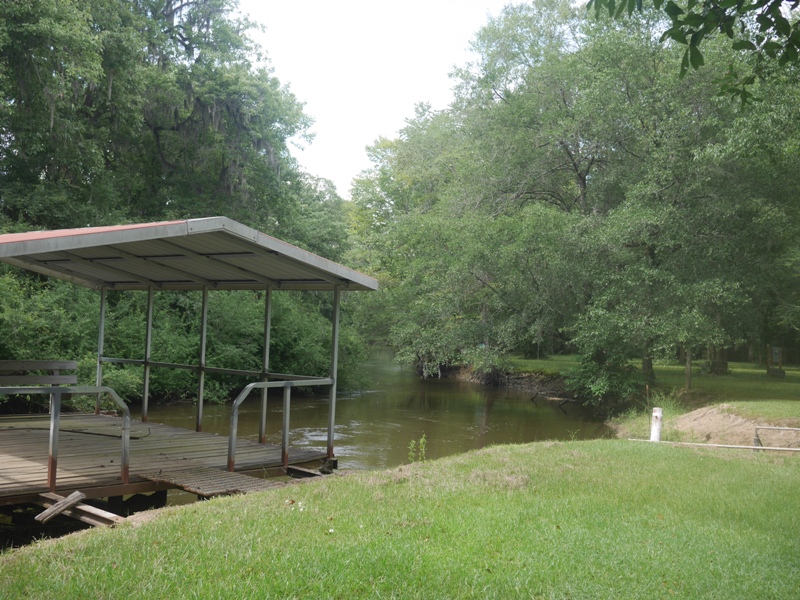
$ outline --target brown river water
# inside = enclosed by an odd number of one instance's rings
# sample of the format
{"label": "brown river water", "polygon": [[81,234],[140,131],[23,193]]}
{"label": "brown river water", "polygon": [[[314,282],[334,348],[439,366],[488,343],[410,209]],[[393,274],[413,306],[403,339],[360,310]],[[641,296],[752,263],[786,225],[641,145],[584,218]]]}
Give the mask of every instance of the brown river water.
{"label": "brown river water", "polygon": [[[516,389],[489,387],[453,379],[420,379],[412,369],[395,364],[387,351],[374,354],[368,366],[369,388],[358,392],[340,392],[336,407],[335,452],[341,469],[371,469],[392,467],[409,462],[409,443],[426,436],[426,459],[434,459],[491,445],[529,442],[552,439],[591,439],[610,435],[609,429],[590,413],[571,403],[560,409],[557,403],[531,400],[532,392]],[[290,446],[326,448],[327,439],[328,397],[292,395]],[[151,406],[149,416],[151,421],[194,429],[195,409],[191,404],[173,404],[164,406]],[[257,440],[260,401],[255,393],[240,407],[239,436]],[[230,421],[230,405],[205,405],[204,410],[203,430],[228,435]],[[268,443],[280,444],[282,409],[281,396],[269,396],[267,425]]]}
{"label": "brown river water", "polygon": [[[369,388],[362,391],[340,394],[336,404],[335,451],[341,469],[375,469],[392,467],[409,462],[409,443],[426,436],[426,459],[434,459],[492,445],[558,439],[592,439],[610,435],[608,427],[573,403],[560,409],[557,403],[531,400],[533,393],[525,390],[489,387],[452,379],[420,379],[412,369],[394,364],[388,351],[375,354],[368,366]],[[88,526],[61,515],[43,527],[32,519],[41,509],[29,508],[15,513],[0,513],[0,552],[45,537],[56,537]],[[328,397],[292,395],[290,445],[316,447],[324,451],[327,445]],[[195,407],[190,404],[152,405],[148,414],[151,421],[195,429]],[[260,398],[254,393],[240,408],[239,435],[257,440],[260,405]],[[230,404],[204,406],[204,431],[228,435],[230,421]],[[268,401],[268,443],[281,444],[282,396],[277,394]],[[195,501],[195,495],[171,489],[167,504],[182,504]],[[133,407],[133,418],[138,418],[139,407]]]}

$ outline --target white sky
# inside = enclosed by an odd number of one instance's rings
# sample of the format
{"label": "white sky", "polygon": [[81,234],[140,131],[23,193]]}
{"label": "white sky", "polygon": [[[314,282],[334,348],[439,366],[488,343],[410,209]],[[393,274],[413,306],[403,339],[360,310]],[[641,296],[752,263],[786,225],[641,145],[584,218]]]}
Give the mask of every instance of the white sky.
{"label": "white sky", "polygon": [[450,101],[453,82],[447,75],[453,68],[474,59],[468,47],[476,32],[487,22],[489,15],[496,16],[508,0],[240,0],[240,11],[267,28],[265,33],[254,36],[270,57],[275,76],[305,104],[305,113],[314,119],[315,140],[303,149],[294,149],[293,153],[309,174],[332,180],[343,197],[349,197],[351,180],[370,165],[364,149],[380,136],[394,138],[407,119],[413,116],[415,103],[429,102],[437,109],[445,108]]}

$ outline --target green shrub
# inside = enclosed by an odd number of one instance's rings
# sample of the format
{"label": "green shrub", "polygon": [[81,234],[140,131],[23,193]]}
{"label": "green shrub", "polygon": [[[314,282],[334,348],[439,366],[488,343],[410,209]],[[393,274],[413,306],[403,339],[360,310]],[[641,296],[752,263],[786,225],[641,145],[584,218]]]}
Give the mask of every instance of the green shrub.
{"label": "green shrub", "polygon": [[587,404],[598,408],[608,414],[612,414],[629,403],[631,399],[641,388],[640,379],[637,370],[628,363],[627,359],[619,359],[615,357],[604,357],[600,359],[594,359],[579,355],[577,367],[567,372],[565,382],[568,390]]}

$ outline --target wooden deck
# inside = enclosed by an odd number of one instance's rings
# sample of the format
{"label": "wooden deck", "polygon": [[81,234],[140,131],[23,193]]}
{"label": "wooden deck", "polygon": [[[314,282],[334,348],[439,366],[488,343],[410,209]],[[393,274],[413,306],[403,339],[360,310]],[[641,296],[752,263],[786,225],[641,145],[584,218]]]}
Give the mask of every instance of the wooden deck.
{"label": "wooden deck", "polygon": [[[200,433],[176,427],[147,422],[133,421],[130,436],[130,484],[123,485],[120,478],[121,434],[122,418],[110,416],[81,414],[77,415],[61,414],[57,482],[57,492],[64,496],[78,489],[90,497],[106,497],[168,489],[176,486],[164,481],[153,481],[139,475],[193,468],[208,468],[225,469],[227,462],[228,437],[209,433]],[[34,416],[26,415],[0,417],[0,505],[25,502],[39,493],[47,491],[47,478],[49,423],[49,415]],[[237,471],[263,471],[281,467],[281,447],[238,438],[237,442],[236,463]],[[289,449],[289,463],[295,465],[311,462],[326,457],[325,449]]]}

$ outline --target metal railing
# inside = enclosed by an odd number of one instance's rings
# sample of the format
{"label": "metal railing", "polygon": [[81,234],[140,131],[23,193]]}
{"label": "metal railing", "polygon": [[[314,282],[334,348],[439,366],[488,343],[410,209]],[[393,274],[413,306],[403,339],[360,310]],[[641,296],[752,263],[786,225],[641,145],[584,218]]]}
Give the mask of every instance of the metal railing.
{"label": "metal railing", "polygon": [[129,408],[114,390],[105,386],[73,386],[29,387],[0,387],[0,395],[50,395],[50,429],[48,471],[48,486],[51,492],[56,491],[56,485],[61,398],[62,394],[79,395],[93,395],[108,394],[123,413],[123,422],[121,436],[121,479],[123,484],[129,483],[129,461],[131,417]]}
{"label": "metal railing", "polygon": [[203,371],[207,373],[246,376],[266,376],[277,379],[307,379],[311,380],[318,379],[317,377],[288,374],[266,371],[235,369],[216,367],[164,362],[140,359],[131,359],[107,357],[103,357],[100,359],[102,363],[130,365],[136,365],[141,366],[146,365],[159,368],[172,368],[196,372]]}
{"label": "metal railing", "polygon": [[763,447],[763,445],[759,435],[759,430],[770,430],[789,431],[793,431],[800,432],[800,428],[785,427],[775,426],[756,426],[754,436],[754,447]]}
{"label": "metal railing", "polygon": [[[296,387],[329,386],[335,385],[335,378],[316,378],[284,375],[284,377],[298,377],[297,379],[291,380],[268,382],[255,382],[247,385],[233,402],[231,410],[231,419],[229,436],[228,459],[228,471],[235,471],[236,440],[238,427],[239,408],[253,389],[284,388],[281,457],[283,468],[288,466],[289,431],[291,394],[291,388]],[[266,402],[262,402],[260,419],[261,425],[260,440],[263,444],[264,430],[264,424],[266,420]]]}

